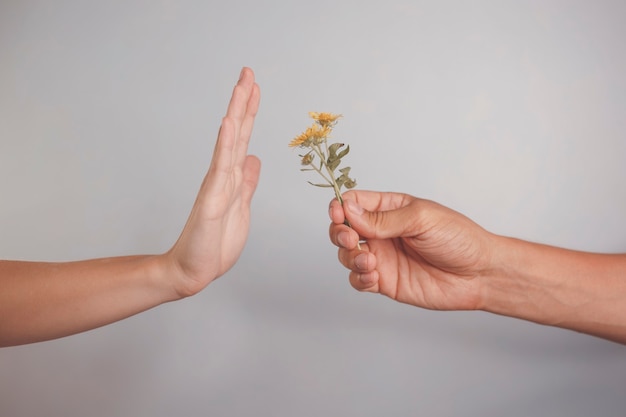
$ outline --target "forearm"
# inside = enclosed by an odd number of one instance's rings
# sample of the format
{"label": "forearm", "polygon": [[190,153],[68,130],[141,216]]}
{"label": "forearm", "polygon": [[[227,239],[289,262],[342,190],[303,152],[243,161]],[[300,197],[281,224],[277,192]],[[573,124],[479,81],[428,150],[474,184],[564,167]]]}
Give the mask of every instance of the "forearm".
{"label": "forearm", "polygon": [[483,292],[484,310],[503,315],[521,318],[542,324],[556,326],[594,335],[626,344],[626,255],[607,255],[573,251],[507,238],[497,238],[497,247],[494,253],[494,268],[484,280]]}
{"label": "forearm", "polygon": [[0,347],[43,341],[81,332],[120,320],[175,298],[175,292],[167,286],[159,256],[132,256],[63,263],[0,261]]}

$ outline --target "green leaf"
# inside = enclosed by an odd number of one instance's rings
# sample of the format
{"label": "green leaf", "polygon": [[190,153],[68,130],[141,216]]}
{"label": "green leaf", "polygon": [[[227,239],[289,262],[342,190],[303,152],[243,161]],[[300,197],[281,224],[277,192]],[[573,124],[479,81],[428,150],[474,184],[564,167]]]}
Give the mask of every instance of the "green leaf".
{"label": "green leaf", "polygon": [[328,150],[329,154],[329,155],[327,159],[327,163],[329,164],[341,158],[337,155],[337,150],[338,150],[345,145],[342,143],[335,143],[331,145],[330,145]]}
{"label": "green leaf", "polygon": [[334,171],[339,165],[341,162],[341,160],[339,158],[328,163],[328,168],[330,171]]}
{"label": "green leaf", "polygon": [[357,186],[356,180],[348,179],[344,184],[347,189],[351,189]]}
{"label": "green leaf", "polygon": [[309,181],[308,182],[308,183],[314,186],[325,188],[332,188],[332,185],[328,184],[316,184]]}
{"label": "green leaf", "polygon": [[337,150],[344,146],[346,144],[342,143],[334,143],[329,146],[329,155],[336,155]]}
{"label": "green leaf", "polygon": [[349,153],[350,149],[349,144],[347,147],[338,154],[338,158],[340,159]]}

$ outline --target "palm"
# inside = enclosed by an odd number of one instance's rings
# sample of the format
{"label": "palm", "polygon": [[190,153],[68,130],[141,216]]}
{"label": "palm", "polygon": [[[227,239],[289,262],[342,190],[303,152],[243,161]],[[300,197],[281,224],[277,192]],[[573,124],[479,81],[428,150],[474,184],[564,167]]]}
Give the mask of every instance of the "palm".
{"label": "palm", "polygon": [[[245,244],[248,232],[250,215],[249,202],[243,195],[249,194],[251,190],[244,190],[242,169],[238,168],[225,177],[226,182],[218,183],[210,171],[202,188],[197,202],[198,210],[197,218],[193,218],[195,228],[190,238],[194,240],[188,255],[188,261],[192,265],[193,275],[220,276],[234,265]],[[206,262],[209,254],[212,262]],[[206,239],[207,234],[212,235],[211,239]]]}
{"label": "palm", "polygon": [[179,239],[169,252],[182,274],[181,292],[186,295],[195,293],[232,267],[241,253],[247,238],[249,224],[251,199],[258,182],[260,163],[256,157],[247,155],[248,144],[259,103],[259,90],[251,70],[245,68],[234,91],[226,115],[222,122],[211,164],[186,225]]}

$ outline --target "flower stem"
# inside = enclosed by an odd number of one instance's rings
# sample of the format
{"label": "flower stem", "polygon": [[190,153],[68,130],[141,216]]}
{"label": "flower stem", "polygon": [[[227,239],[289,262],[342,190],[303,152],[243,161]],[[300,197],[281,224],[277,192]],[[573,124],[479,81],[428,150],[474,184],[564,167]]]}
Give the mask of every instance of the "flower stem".
{"label": "flower stem", "polygon": [[[321,170],[311,163],[311,167],[323,178],[335,189],[335,193],[337,193],[337,190],[334,177],[331,172],[331,179],[327,178]],[[324,153],[320,151],[318,147],[313,146],[312,148],[316,153],[327,170],[328,172],[328,167],[327,167],[325,158]]]}
{"label": "flower stem", "polygon": [[[315,167],[313,166],[314,169],[332,185],[337,199],[343,207],[343,199],[340,190],[333,172],[327,164],[324,152],[320,149],[319,145],[313,145],[312,147],[317,154],[331,179],[330,181]],[[347,218],[344,218],[344,224],[349,227],[353,228]],[[361,249],[360,242],[357,242],[357,246],[360,251]],[[326,145],[327,143],[325,140],[324,142]]]}

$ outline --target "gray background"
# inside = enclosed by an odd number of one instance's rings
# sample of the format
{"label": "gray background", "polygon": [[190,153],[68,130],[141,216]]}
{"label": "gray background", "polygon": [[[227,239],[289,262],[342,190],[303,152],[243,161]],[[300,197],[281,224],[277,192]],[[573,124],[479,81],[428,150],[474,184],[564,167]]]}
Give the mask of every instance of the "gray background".
{"label": "gray background", "polygon": [[162,306],[114,325],[61,340],[0,350],[0,416],[368,416],[393,415],[474,416],[623,416],[626,412],[626,352],[622,346],[584,335],[479,312],[431,312],[395,303],[383,297],[353,291],[327,237],[329,190],[310,187],[288,142],[309,124],[308,110],[344,113],[334,135],[352,146],[348,161],[361,188],[405,192],[438,201],[463,212],[493,232],[589,251],[618,252],[626,251],[626,139],[626,38],[624,2],[598,1],[316,1],[0,1],[0,257],[8,259],[63,260],[166,251],[178,236],[210,160],[214,138],[241,66],[252,66],[262,89],[262,104],[250,150],[263,160],[262,179],[254,201],[249,242],[236,267],[196,297]]}

